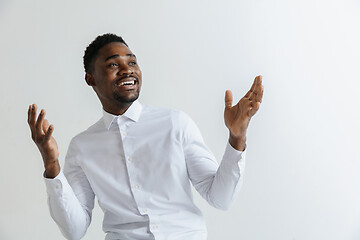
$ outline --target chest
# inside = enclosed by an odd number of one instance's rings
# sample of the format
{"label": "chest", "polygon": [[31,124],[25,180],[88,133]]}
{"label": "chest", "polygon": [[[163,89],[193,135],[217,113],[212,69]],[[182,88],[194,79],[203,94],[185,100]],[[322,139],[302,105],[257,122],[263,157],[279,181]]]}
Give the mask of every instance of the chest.
{"label": "chest", "polygon": [[104,185],[113,190],[136,188],[140,186],[148,192],[163,191],[157,187],[161,184],[163,190],[188,180],[186,165],[182,148],[180,131],[168,121],[157,121],[153,123],[148,122],[118,125],[111,127],[109,131],[95,133],[87,138],[87,142],[82,149],[80,159],[81,166],[88,178],[95,192],[99,189],[103,190]]}

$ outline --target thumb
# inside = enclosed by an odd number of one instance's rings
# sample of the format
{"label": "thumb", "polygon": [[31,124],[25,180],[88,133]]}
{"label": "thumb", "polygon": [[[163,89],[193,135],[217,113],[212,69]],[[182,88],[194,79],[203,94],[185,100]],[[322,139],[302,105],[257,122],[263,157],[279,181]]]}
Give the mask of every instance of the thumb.
{"label": "thumb", "polygon": [[233,99],[232,92],[230,90],[226,90],[225,97],[225,108],[231,108],[232,106]]}

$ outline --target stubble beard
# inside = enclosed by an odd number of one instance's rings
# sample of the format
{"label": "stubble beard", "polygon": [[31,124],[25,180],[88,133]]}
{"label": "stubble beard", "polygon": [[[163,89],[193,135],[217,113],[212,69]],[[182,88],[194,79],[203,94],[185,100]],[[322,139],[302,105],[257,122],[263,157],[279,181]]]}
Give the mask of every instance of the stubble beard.
{"label": "stubble beard", "polygon": [[116,92],[113,95],[114,98],[118,103],[123,104],[128,104],[133,102],[137,100],[139,96],[139,91],[136,91],[136,93],[131,95],[132,96],[125,96],[121,95]]}

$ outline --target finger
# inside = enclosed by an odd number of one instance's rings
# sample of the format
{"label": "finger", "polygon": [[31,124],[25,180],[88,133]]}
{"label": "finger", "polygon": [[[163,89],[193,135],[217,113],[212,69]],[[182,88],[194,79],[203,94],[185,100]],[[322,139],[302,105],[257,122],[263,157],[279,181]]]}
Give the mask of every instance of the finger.
{"label": "finger", "polygon": [[260,76],[256,76],[250,90],[251,90],[253,93],[256,87],[258,82],[258,77]]}
{"label": "finger", "polygon": [[31,107],[30,112],[30,116],[29,123],[30,127],[34,127],[34,125],[36,121],[36,114],[37,108],[36,104],[32,104]]}
{"label": "finger", "polygon": [[251,94],[252,94],[252,90],[251,89],[245,94],[244,98],[250,98]]}
{"label": "finger", "polygon": [[262,76],[260,75],[256,77],[256,84],[254,89],[250,97],[249,96],[249,100],[255,100],[257,102],[261,102],[262,97],[263,85],[261,84],[262,82]]}
{"label": "finger", "polygon": [[261,104],[262,101],[264,88],[263,85],[261,85],[259,91],[256,95],[255,100],[256,102],[260,102]]}
{"label": "finger", "polygon": [[44,135],[44,133],[42,130],[42,128],[43,120],[45,115],[45,111],[46,110],[42,109],[39,114],[38,118],[35,124],[35,130],[38,138],[39,137]]}
{"label": "finger", "polygon": [[232,106],[233,99],[232,92],[230,90],[226,90],[225,97],[225,108],[231,108]]}
{"label": "finger", "polygon": [[28,113],[28,116],[27,121],[29,125],[30,123],[31,109],[31,105],[29,105],[27,115]]}
{"label": "finger", "polygon": [[34,138],[34,134],[33,127],[31,123],[32,109],[32,105],[29,105],[28,112],[28,117],[27,121],[29,125],[31,133],[31,136],[33,140]]}
{"label": "finger", "polygon": [[249,91],[248,91],[244,97],[249,98],[250,98],[250,97],[252,93],[255,89],[258,79],[259,76],[258,76],[256,77],[255,77],[254,81]]}
{"label": "finger", "polygon": [[250,89],[245,95],[244,97],[246,98],[250,98],[252,94],[255,87],[255,81],[254,81]]}
{"label": "finger", "polygon": [[257,94],[259,92],[262,85],[262,76],[260,75],[256,77],[254,82],[255,84],[253,89],[253,93]]}
{"label": "finger", "polygon": [[49,127],[49,123],[47,119],[44,119],[42,125],[42,130],[45,134],[46,133]]}
{"label": "finger", "polygon": [[51,137],[54,130],[54,126],[52,125],[50,125],[50,127],[49,125],[45,134],[44,140],[45,142],[49,141],[49,140]]}
{"label": "finger", "polygon": [[255,115],[258,110],[260,106],[260,102],[254,102],[256,103],[252,103],[252,106],[249,111],[249,117],[251,117]]}
{"label": "finger", "polygon": [[31,135],[32,139],[35,141],[36,132],[35,131],[36,114],[37,107],[36,104],[32,104],[30,108],[29,127],[30,125]]}

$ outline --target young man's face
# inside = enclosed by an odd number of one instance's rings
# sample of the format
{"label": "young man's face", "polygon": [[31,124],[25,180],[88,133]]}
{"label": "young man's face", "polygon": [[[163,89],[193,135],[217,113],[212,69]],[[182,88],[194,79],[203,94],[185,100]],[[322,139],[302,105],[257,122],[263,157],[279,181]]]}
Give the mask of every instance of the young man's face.
{"label": "young man's face", "polygon": [[135,55],[130,50],[130,49],[120,42],[113,42],[106,45],[100,49],[96,58],[93,64],[93,71],[91,74],[87,73],[86,77],[87,83],[93,87],[99,98],[105,110],[107,106],[121,105],[131,103],[136,100],[139,96],[142,80],[142,74],[137,62]]}

